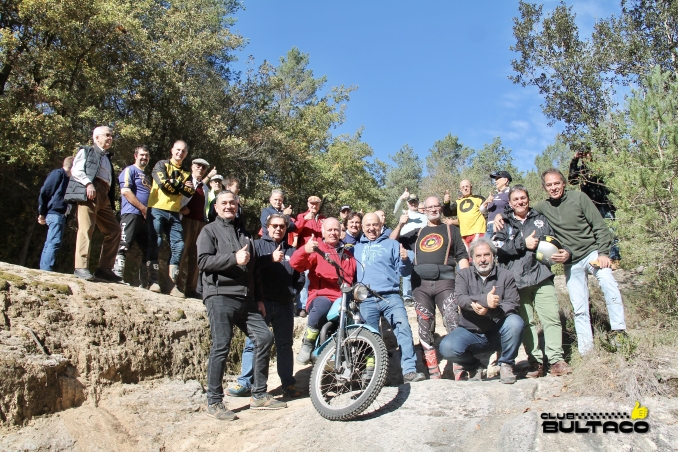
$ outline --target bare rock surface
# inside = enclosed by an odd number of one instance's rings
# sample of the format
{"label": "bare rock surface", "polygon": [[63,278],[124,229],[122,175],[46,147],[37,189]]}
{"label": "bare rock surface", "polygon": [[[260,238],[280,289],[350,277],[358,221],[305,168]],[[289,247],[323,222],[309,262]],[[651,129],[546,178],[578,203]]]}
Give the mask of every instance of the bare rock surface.
{"label": "bare rock surface", "polygon": [[[597,397],[582,397],[568,388],[568,378],[521,379],[515,385],[501,385],[493,367],[488,368],[491,379],[481,382],[455,382],[445,361],[441,361],[446,379],[403,385],[395,339],[386,324],[381,326],[391,355],[388,382],[370,409],[350,422],[329,422],[316,412],[307,393],[311,367],[294,365],[301,399],[286,399],[289,408],[276,411],[250,411],[248,398],[226,398],[225,402],[240,418],[233,422],[220,422],[206,415],[204,379],[209,341],[204,305],[196,300],[178,300],[127,286],[81,282],[67,275],[45,273],[0,263],[0,298],[4,321],[0,325],[0,451],[74,451],[323,450],[448,450],[458,447],[471,451],[512,450],[678,450],[678,400],[674,398],[649,398],[640,402],[649,409],[649,433],[543,433],[541,417],[569,413],[631,413],[635,401]],[[274,361],[270,368],[269,391],[278,397],[282,396]],[[415,339],[417,343],[415,310],[407,308]],[[296,319],[296,334],[303,332],[304,319]],[[438,316],[437,334],[446,333]]]}

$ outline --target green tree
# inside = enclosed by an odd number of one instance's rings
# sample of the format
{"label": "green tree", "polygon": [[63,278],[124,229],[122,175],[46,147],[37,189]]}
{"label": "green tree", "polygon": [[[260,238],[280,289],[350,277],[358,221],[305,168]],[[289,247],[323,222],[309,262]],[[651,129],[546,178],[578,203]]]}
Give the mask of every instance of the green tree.
{"label": "green tree", "polygon": [[394,207],[397,200],[407,188],[410,192],[421,196],[420,192],[420,188],[422,184],[422,163],[419,157],[411,146],[406,144],[393,155],[388,156],[393,161],[395,165],[389,165],[385,175],[385,183],[382,191],[381,208],[386,213],[388,222],[394,222],[393,211]]}
{"label": "green tree", "polygon": [[426,164],[427,174],[422,183],[422,188],[425,195],[436,195],[441,196],[447,190],[457,187],[461,179],[461,173],[469,164],[470,157],[475,151],[460,142],[458,137],[449,134],[441,140],[435,141],[426,158]]}
{"label": "green tree", "polygon": [[501,138],[497,137],[490,143],[484,145],[482,149],[476,151],[470,159],[469,166],[462,171],[461,178],[470,180],[473,185],[474,194],[486,197],[495,186],[489,176],[493,171],[507,171],[511,174],[514,184],[521,182],[522,174],[513,163],[513,159],[511,155],[511,150],[502,145]]}

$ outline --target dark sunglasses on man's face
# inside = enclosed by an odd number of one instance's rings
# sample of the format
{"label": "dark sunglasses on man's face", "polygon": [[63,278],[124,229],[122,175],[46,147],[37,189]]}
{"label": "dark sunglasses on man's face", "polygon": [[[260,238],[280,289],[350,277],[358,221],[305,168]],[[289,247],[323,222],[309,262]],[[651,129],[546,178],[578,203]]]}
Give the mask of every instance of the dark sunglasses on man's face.
{"label": "dark sunglasses on man's face", "polygon": [[271,224],[270,226],[274,228],[275,229],[285,229],[285,225],[283,224]]}

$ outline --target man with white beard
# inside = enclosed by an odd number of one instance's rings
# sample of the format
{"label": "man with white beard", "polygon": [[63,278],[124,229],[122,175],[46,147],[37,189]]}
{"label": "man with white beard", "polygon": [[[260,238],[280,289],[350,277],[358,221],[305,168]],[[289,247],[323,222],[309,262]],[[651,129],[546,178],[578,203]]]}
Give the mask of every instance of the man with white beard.
{"label": "man with white beard", "polygon": [[440,342],[440,353],[446,358],[454,362],[455,380],[481,380],[483,371],[480,361],[473,355],[501,349],[501,354],[498,360],[500,367],[500,382],[511,385],[517,381],[512,369],[522,341],[523,320],[518,313],[520,298],[512,272],[495,266],[496,246],[489,240],[482,237],[473,241],[469,248],[475,266],[460,270],[456,277],[456,294],[461,313],[458,326]]}

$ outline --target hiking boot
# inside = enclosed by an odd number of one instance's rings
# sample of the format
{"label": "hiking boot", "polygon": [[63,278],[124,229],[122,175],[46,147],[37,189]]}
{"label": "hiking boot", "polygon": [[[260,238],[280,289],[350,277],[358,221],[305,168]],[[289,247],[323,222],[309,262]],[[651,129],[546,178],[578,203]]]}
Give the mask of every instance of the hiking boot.
{"label": "hiking boot", "polygon": [[543,364],[541,363],[531,363],[529,366],[525,375],[525,378],[536,378],[543,377],[544,375],[544,371]]}
{"label": "hiking boot", "polygon": [[299,312],[299,317],[301,318],[305,318],[307,317],[307,313],[305,309],[301,309]]}
{"label": "hiking boot", "polygon": [[430,350],[424,350],[424,359],[428,369],[429,373],[429,379],[433,380],[437,379],[441,379],[441,373],[438,364],[437,357],[435,348]]}
{"label": "hiking boot", "polygon": [[208,404],[207,414],[219,420],[234,420],[238,418],[235,413],[227,409],[223,402],[220,402],[215,404],[210,405]]}
{"label": "hiking boot", "polygon": [[300,350],[296,358],[296,362],[303,365],[309,363],[311,359],[311,354],[314,349],[314,345],[315,341],[319,334],[319,330],[309,327],[306,330],[305,336],[302,341],[302,345]]}
{"label": "hiking boot", "polygon": [[76,268],[74,271],[74,275],[81,279],[85,280],[86,281],[91,281],[95,278],[94,277],[88,269],[84,268]]}
{"label": "hiking boot", "polygon": [[200,293],[193,289],[194,290],[187,290],[185,294],[186,298],[197,299],[202,300],[202,296]]}
{"label": "hiking boot", "polygon": [[514,384],[516,381],[516,377],[514,374],[512,365],[505,363],[500,363],[500,381],[505,384]]}
{"label": "hiking boot", "polygon": [[560,361],[550,366],[550,376],[559,376],[566,375],[571,373],[573,369],[564,361]]}
{"label": "hiking boot", "polygon": [[462,367],[461,365],[455,364],[453,365],[453,369],[454,377],[455,381],[465,381],[469,379],[469,372]]}
{"label": "hiking boot", "polygon": [[420,372],[410,372],[406,374],[404,374],[403,378],[404,384],[414,383],[417,382],[425,380],[426,378],[424,374]]}
{"label": "hiking boot", "polygon": [[178,298],[185,299],[186,297],[177,287],[175,284],[169,294],[169,295],[173,297]]}
{"label": "hiking boot", "polygon": [[296,389],[294,385],[290,385],[284,388],[283,389],[283,394],[288,397],[291,398],[296,398],[301,396],[301,393]]}
{"label": "hiking boot", "polygon": [[285,408],[287,407],[287,403],[279,401],[273,398],[274,397],[267,393],[260,398],[257,398],[253,396],[250,399],[250,409],[257,410],[275,410]]}
{"label": "hiking boot", "polygon": [[232,388],[229,387],[227,390],[227,394],[230,396],[235,397],[241,397],[250,396],[251,394],[251,389],[248,387],[243,386],[239,384],[237,384]]}
{"label": "hiking boot", "polygon": [[410,297],[404,297],[403,300],[405,307],[410,307],[414,306],[413,299]]}
{"label": "hiking boot", "polygon": [[94,274],[94,278],[103,280],[114,283],[118,283],[122,281],[122,278],[118,276],[110,269],[106,269],[98,268]]}
{"label": "hiking boot", "polygon": [[147,265],[149,284],[149,290],[156,293],[161,293],[161,288],[158,283],[159,271],[159,266],[158,261],[147,261]]}

